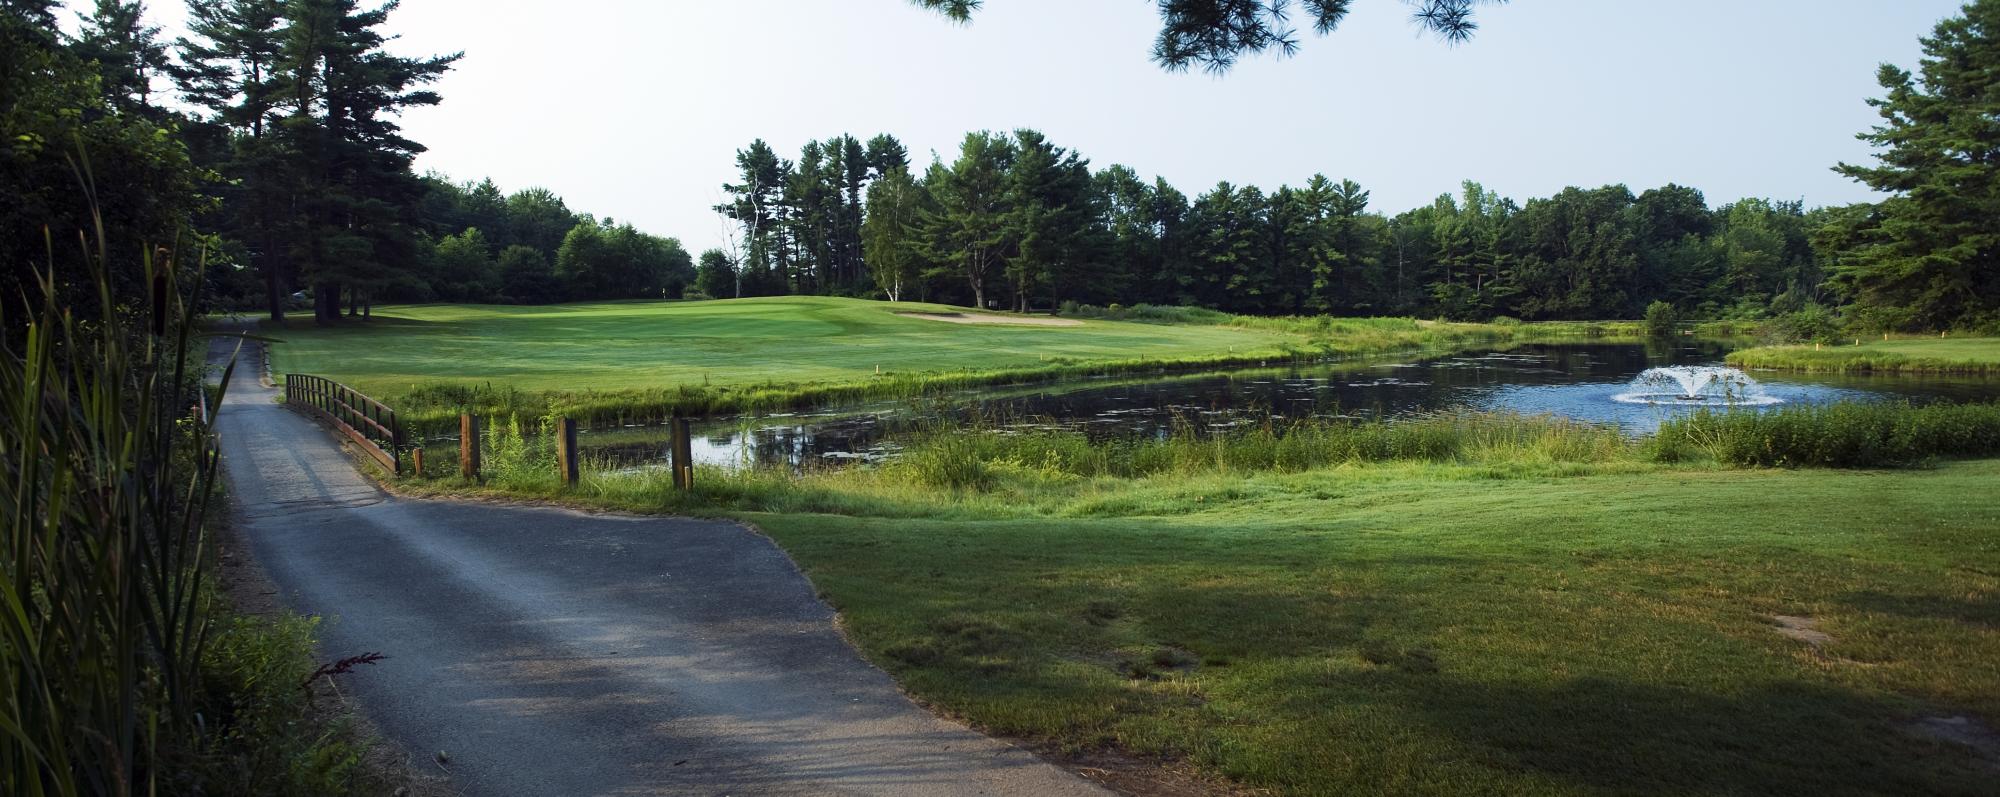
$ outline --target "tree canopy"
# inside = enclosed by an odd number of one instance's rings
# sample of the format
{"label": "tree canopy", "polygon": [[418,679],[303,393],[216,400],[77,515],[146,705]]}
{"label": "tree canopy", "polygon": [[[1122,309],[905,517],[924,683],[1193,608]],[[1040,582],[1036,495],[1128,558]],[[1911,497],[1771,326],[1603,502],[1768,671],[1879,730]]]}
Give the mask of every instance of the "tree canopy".
{"label": "tree canopy", "polygon": [[[1300,36],[1291,21],[1294,10],[1293,0],[1156,0],[1162,26],[1152,48],[1151,57],[1161,67],[1171,71],[1184,71],[1195,65],[1210,73],[1226,73],[1243,53],[1256,54],[1274,50],[1285,57],[1296,52]],[[1473,10],[1477,5],[1502,3],[1506,0],[1403,0],[1410,8],[1413,23],[1451,43],[1466,41],[1478,29]],[[1353,0],[1301,0],[1297,3],[1317,35],[1332,33],[1347,16]],[[954,22],[969,22],[984,0],[911,0],[915,5],[940,13]]]}
{"label": "tree canopy", "polygon": [[1834,266],[1831,283],[1881,327],[1932,328],[2000,323],[2000,1],[1976,0],[1966,5],[1962,15],[1939,22],[1931,36],[1920,39],[1925,55],[1916,74],[1884,63],[1877,76],[1886,96],[1870,100],[1884,121],[1858,137],[1878,148],[1875,165],[1840,164],[1836,170],[1890,196],[1869,210],[1844,213],[1822,238],[1844,245],[1844,257]]}

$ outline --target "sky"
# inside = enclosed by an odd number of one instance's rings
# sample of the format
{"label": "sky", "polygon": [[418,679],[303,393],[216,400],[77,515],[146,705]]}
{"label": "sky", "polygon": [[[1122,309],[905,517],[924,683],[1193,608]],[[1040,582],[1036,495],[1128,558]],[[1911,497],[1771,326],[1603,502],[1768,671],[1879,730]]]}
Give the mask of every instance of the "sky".
{"label": "sky", "polygon": [[[1355,180],[1372,192],[1372,209],[1393,213],[1427,203],[1469,178],[1520,202],[1574,185],[1626,184],[1636,192],[1671,182],[1701,189],[1713,206],[1748,196],[1837,204],[1869,199],[1867,190],[1829,171],[1837,161],[1864,162],[1871,150],[1853,136],[1875,124],[1876,69],[1884,61],[1915,69],[1920,37],[1959,8],[1956,0],[1527,0],[1480,8],[1476,37],[1453,47],[1412,26],[1403,0],[1359,0],[1337,32],[1318,37],[1305,25],[1296,56],[1247,55],[1226,75],[1164,72],[1147,57],[1159,20],[1149,0],[991,0],[963,27],[899,0],[406,0],[385,26],[399,55],[466,54],[436,86],[445,103],[405,114],[405,133],[428,147],[416,166],[466,181],[489,177],[507,191],[541,185],[563,196],[571,208],[680,238],[694,252],[723,243],[726,226],[712,209],[734,176],[733,151],[760,137],[791,158],[807,139],[891,132],[921,165],[935,152],[949,161],[966,130],[1035,128],[1101,166],[1119,163],[1166,179],[1191,197],[1221,181],[1272,187],[1301,184],[1315,173]],[[151,0],[155,20],[174,35],[179,14],[174,0]]]}

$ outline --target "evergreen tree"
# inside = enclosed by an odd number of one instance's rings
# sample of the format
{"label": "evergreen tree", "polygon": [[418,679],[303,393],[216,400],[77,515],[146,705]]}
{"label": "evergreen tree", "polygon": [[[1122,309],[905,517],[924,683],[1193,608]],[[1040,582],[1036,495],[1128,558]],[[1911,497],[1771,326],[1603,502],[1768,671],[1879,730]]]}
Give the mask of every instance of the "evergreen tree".
{"label": "evergreen tree", "polygon": [[[1292,0],[1157,0],[1162,27],[1151,52],[1154,61],[1169,70],[1184,70],[1193,64],[1215,73],[1226,72],[1241,54],[1274,50],[1288,57],[1298,48],[1297,32],[1290,26]],[[1475,5],[1505,0],[1406,0],[1413,8],[1412,19],[1418,26],[1454,43],[1468,40],[1478,27],[1472,16]],[[1353,0],[1303,0],[1302,4],[1317,34],[1331,33],[1347,15]],[[911,0],[915,5],[938,12],[955,22],[967,22],[983,0]]]}
{"label": "evergreen tree", "polygon": [[1924,55],[1916,75],[1892,65],[1882,65],[1877,78],[1887,96],[1870,101],[1884,121],[1860,137],[1878,148],[1876,166],[1840,164],[1837,171],[1890,196],[1881,202],[1870,228],[1852,236],[1858,244],[1843,253],[1830,284],[1853,302],[1871,322],[1886,328],[1938,328],[1980,325],[2000,320],[2000,0],[1975,0],[1964,5],[1962,14],[1939,22],[1931,36],[1921,39]]}
{"label": "evergreen tree", "polygon": [[167,46],[158,39],[158,27],[143,24],[144,8],[140,0],[97,0],[93,11],[82,18],[81,32],[73,48],[78,56],[95,64],[101,79],[101,90],[113,106],[125,112],[163,119],[165,114],[151,105],[154,78],[165,74],[169,65]]}
{"label": "evergreen tree", "polygon": [[402,136],[393,116],[407,108],[438,103],[439,96],[420,87],[439,78],[459,55],[415,59],[391,55],[382,50],[387,39],[378,31],[394,4],[365,12],[352,0],[290,0],[286,9],[287,33],[279,65],[284,74],[286,116],[278,126],[295,188],[289,255],[302,277],[314,286],[315,318],[323,323],[337,319],[345,297],[351,316],[372,291],[395,288],[410,276],[396,264],[414,262],[417,246],[400,215],[422,192],[409,164],[424,147]]}
{"label": "evergreen tree", "polygon": [[777,268],[783,234],[778,228],[781,199],[789,168],[761,138],[735,153],[741,182],[722,186],[731,199],[715,209],[743,227],[747,250],[745,261],[736,268],[737,283],[728,294],[733,297],[757,295]]}
{"label": "evergreen tree", "polygon": [[1064,288],[1077,280],[1077,273],[1096,241],[1095,214],[1091,201],[1088,161],[1051,143],[1039,132],[1025,129],[1015,132],[1014,155],[1007,177],[1012,230],[1009,237],[1016,242],[1016,254],[1008,260],[1005,271],[1014,292],[1014,308],[1025,313],[1030,307],[1030,294],[1041,286],[1049,287],[1052,304],[1059,304]]}
{"label": "evergreen tree", "polygon": [[925,212],[926,254],[929,259],[950,265],[968,286],[974,307],[987,308],[986,293],[990,280],[1001,270],[1014,243],[1007,175],[1015,154],[1008,137],[980,130],[966,135],[958,157],[949,168],[934,166],[926,182],[936,200],[936,209]]}
{"label": "evergreen tree", "polygon": [[886,134],[878,134],[869,140],[865,149],[865,159],[870,171],[871,179],[878,178],[894,170],[900,169],[907,171],[910,164],[906,147],[893,136]]}

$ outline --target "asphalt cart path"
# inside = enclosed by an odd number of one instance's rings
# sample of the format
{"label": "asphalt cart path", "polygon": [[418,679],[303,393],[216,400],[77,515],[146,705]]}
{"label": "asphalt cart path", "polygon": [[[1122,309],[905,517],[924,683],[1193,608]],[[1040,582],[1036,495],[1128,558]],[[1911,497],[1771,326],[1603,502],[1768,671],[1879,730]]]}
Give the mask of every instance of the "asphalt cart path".
{"label": "asphalt cart path", "polygon": [[[328,659],[379,651],[388,658],[339,678],[386,734],[423,759],[441,753],[455,785],[477,795],[704,794],[1060,795],[1103,794],[1095,786],[1024,751],[932,715],[903,696],[886,674],[864,662],[834,629],[834,615],[785,555],[761,534],[729,522],[590,514],[562,509],[392,497],[361,475],[327,429],[278,403],[279,392],[256,379],[255,352],[248,347],[217,418],[237,533],[296,611],[323,616],[322,653]],[[226,357],[234,342],[216,342],[210,357]]]}

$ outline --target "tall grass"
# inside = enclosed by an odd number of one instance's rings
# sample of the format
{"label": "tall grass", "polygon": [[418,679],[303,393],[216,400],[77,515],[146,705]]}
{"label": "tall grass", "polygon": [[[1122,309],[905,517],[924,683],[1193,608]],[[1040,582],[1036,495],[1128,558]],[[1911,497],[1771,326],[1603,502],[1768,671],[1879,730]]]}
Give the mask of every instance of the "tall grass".
{"label": "tall grass", "polygon": [[173,777],[200,732],[198,694],[212,608],[204,564],[206,509],[215,484],[217,458],[210,418],[189,410],[199,398],[200,363],[190,355],[195,302],[185,300],[173,262],[145,262],[150,312],[132,309],[112,295],[101,244],[92,254],[98,306],[89,324],[60,304],[53,270],[41,281],[45,298],[0,359],[0,454],[5,456],[0,492],[5,557],[0,609],[0,790],[8,794],[119,794],[179,791]]}
{"label": "tall grass", "polygon": [[[1234,478],[1382,464],[1467,466],[1478,476],[1560,476],[1695,464],[1731,467],[1898,467],[1944,458],[2000,456],[2000,403],[1916,406],[1880,402],[1793,406],[1770,411],[1703,411],[1666,421],[1656,433],[1633,437],[1614,427],[1556,417],[1458,411],[1391,420],[1295,420],[1217,432],[1186,424],[1163,436],[1096,439],[1077,431],[996,427],[977,421],[961,426],[940,425],[901,436],[902,454],[878,465],[805,467],[698,467],[694,491],[675,490],[667,469],[585,462],[581,486],[560,486],[550,457],[505,454],[479,489],[517,495],[554,496],[600,505],[695,514],[742,511],[889,517],[966,516],[997,517],[1055,511],[1084,495],[1118,496],[1141,480]],[[410,483],[418,491],[454,492],[473,487],[450,478]],[[486,451],[518,450],[506,423]],[[529,437],[527,451],[547,445]]]}
{"label": "tall grass", "polygon": [[1629,457],[1630,444],[1616,428],[1553,417],[1496,413],[1448,412],[1395,421],[1298,421],[1285,424],[1266,423],[1246,430],[1207,434],[1188,424],[1164,437],[1093,442],[1080,432],[1050,431],[1017,434],[989,431],[958,431],[928,435],[911,445],[902,457],[884,466],[898,477],[945,489],[987,489],[1008,472],[1080,478],[1141,478],[1155,475],[1230,472],[1296,472],[1344,464],[1391,462],[1605,462]]}
{"label": "tall grass", "polygon": [[1656,458],[1669,462],[1705,458],[1732,465],[1847,468],[1899,466],[1945,457],[1980,457],[2000,455],[2000,404],[1940,404],[1917,407],[1899,403],[1845,402],[1830,404],[1797,404],[1761,412],[1704,410],[1665,421],[1651,441]]}
{"label": "tall grass", "polygon": [[[81,291],[59,289],[53,268],[40,278],[40,304],[3,303],[29,316],[0,322],[0,547],[0,795],[46,795],[386,793],[394,787],[361,766],[361,739],[315,717],[303,680],[312,672],[312,620],[288,616],[274,619],[233,617],[210,573],[209,504],[218,491],[218,455],[210,407],[218,407],[234,365],[224,368],[221,387],[204,390],[195,329],[201,274],[164,256],[143,263],[145,296],[114,295],[102,243],[84,257],[91,270]],[[95,307],[70,307],[61,296],[87,295],[95,285]]]}

